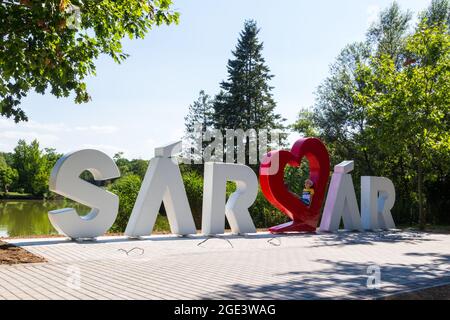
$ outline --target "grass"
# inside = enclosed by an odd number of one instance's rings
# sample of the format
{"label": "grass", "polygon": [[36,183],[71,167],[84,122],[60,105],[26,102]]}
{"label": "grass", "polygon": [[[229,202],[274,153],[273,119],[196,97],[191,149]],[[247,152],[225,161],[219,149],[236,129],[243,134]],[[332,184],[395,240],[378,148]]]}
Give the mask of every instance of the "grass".
{"label": "grass", "polygon": [[155,224],[153,231],[159,233],[169,233],[171,232],[170,227],[168,220],[166,216],[158,215]]}

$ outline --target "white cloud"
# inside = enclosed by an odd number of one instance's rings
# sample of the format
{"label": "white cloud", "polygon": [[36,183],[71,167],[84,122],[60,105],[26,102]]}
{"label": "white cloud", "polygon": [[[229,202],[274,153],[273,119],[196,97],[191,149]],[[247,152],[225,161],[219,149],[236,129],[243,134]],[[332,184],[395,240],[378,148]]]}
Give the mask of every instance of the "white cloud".
{"label": "white cloud", "polygon": [[8,119],[0,118],[0,129],[13,129],[11,128],[22,130],[29,130],[48,131],[52,132],[65,131],[67,130],[67,128],[63,123],[53,124],[52,123],[48,124],[44,124],[31,120],[27,122],[14,123],[12,120]]}
{"label": "white cloud", "polygon": [[77,131],[94,133],[99,134],[112,134],[117,132],[118,130],[118,128],[114,126],[98,126],[93,125],[89,126],[76,126],[74,129]]}
{"label": "white cloud", "polygon": [[59,137],[55,135],[42,133],[37,132],[33,131],[26,132],[17,130],[18,131],[11,130],[7,131],[0,132],[0,138],[4,139],[17,140],[23,139],[29,142],[36,139],[44,144],[47,144],[55,142],[59,140]]}
{"label": "white cloud", "polygon": [[22,130],[32,130],[48,132],[87,132],[99,134],[111,134],[116,133],[119,129],[116,127],[111,125],[99,126],[95,125],[79,126],[71,127],[63,123],[41,123],[31,120],[27,122],[15,123],[11,120],[5,119],[0,118],[0,129],[10,129],[12,128]]}
{"label": "white cloud", "polygon": [[128,150],[124,148],[117,147],[117,146],[102,144],[83,144],[80,149],[92,149],[99,150],[111,156],[115,155],[116,153],[121,152],[128,153]]}
{"label": "white cloud", "polygon": [[31,120],[28,122],[15,123],[9,119],[0,118],[0,139],[2,143],[0,145],[0,151],[11,152],[15,147],[20,139],[24,140],[28,143],[36,139],[40,144],[41,149],[50,147],[55,148],[60,152],[64,153],[69,151],[81,149],[80,145],[84,143],[91,143],[83,147],[99,149],[110,155],[114,155],[117,151],[128,151],[113,144],[123,144],[123,142],[118,142],[116,134],[120,129],[112,125],[106,125],[102,126],[94,125],[73,125],[69,126],[64,123],[43,123]]}

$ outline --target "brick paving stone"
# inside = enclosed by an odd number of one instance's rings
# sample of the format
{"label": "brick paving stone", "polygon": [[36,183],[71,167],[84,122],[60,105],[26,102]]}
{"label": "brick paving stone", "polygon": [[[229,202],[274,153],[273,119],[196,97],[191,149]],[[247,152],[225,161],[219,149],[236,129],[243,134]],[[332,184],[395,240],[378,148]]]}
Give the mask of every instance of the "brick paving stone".
{"label": "brick paving stone", "polygon": [[[450,283],[450,236],[398,231],[375,233],[341,233],[331,234],[275,236],[263,233],[240,237],[227,235],[220,238],[157,236],[145,237],[140,240],[129,240],[124,237],[102,237],[93,242],[72,242],[65,239],[16,239],[7,241],[47,259],[47,263],[8,266],[0,265],[0,299],[87,299],[91,300],[126,299],[251,299],[371,299],[394,293],[440,284]],[[375,265],[380,268],[380,286],[374,289],[367,288],[368,267]]]}

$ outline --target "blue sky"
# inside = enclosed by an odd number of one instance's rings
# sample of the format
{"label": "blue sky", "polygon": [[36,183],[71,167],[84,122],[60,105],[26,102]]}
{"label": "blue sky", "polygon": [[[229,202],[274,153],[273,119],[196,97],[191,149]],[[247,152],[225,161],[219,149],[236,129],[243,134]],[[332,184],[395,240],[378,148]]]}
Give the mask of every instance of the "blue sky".
{"label": "blue sky", "polygon": [[[101,57],[97,63],[97,76],[88,79],[88,87],[93,99],[89,104],[76,105],[71,98],[57,99],[50,95],[30,94],[22,104],[31,121],[19,125],[0,117],[0,151],[11,151],[21,137],[29,142],[36,137],[43,147],[53,147],[64,153],[78,149],[95,148],[112,155],[120,150],[128,157],[148,159],[153,156],[153,148],[183,137],[184,120],[188,107],[197,97],[201,88],[211,95],[218,93],[220,81],[226,78],[226,64],[236,44],[239,33],[246,19],[255,19],[261,29],[260,40],[264,42],[264,56],[275,77],[272,81],[274,97],[278,104],[277,112],[293,123],[300,108],[313,105],[315,89],[327,75],[329,66],[344,46],[352,42],[362,40],[370,23],[375,20],[380,10],[388,6],[393,1],[357,0],[317,0],[313,1],[295,0],[274,1],[264,0],[175,0],[175,7],[181,14],[180,24],[153,29],[144,40],[125,41],[124,50],[132,56],[124,63],[118,66],[108,57]],[[403,9],[409,9],[416,13],[427,7],[430,1],[426,0],[397,0]]]}

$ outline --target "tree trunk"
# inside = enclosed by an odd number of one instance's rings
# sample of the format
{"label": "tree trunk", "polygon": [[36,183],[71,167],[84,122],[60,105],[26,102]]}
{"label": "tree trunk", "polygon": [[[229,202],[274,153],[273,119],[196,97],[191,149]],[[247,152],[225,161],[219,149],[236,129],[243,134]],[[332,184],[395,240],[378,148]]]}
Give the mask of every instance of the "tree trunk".
{"label": "tree trunk", "polygon": [[418,187],[419,207],[419,227],[421,231],[424,231],[426,226],[426,217],[425,212],[423,206],[423,175],[422,160],[420,156],[418,164]]}

